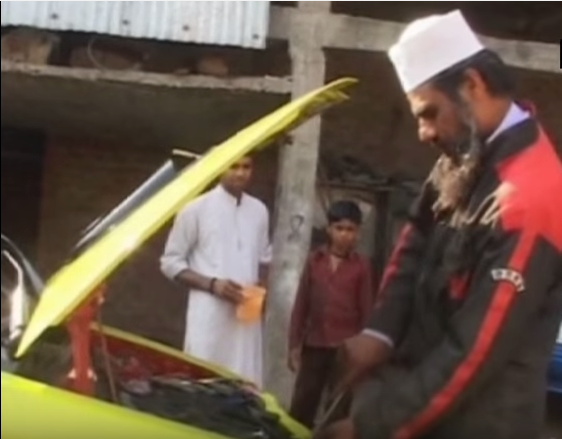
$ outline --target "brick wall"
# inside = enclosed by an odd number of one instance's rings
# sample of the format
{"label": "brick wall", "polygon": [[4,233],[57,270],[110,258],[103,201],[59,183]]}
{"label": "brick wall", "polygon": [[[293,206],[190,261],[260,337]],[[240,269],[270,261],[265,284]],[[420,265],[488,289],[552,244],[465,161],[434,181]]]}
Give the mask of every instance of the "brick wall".
{"label": "brick wall", "polygon": [[2,202],[1,221],[1,231],[17,244],[25,254],[32,258],[36,257],[39,221],[39,207],[41,195],[41,185],[43,165],[43,138],[40,133],[20,130],[13,130],[2,128],[1,145],[2,152],[1,173],[1,198]]}
{"label": "brick wall", "polygon": [[[377,173],[387,176],[404,176],[410,178],[424,178],[435,159],[435,154],[428,146],[419,144],[416,138],[416,127],[387,56],[382,53],[368,53],[356,51],[327,50],[327,81],[348,75],[357,78],[359,83],[352,93],[352,99],[348,102],[328,113],[323,125],[322,150],[324,156],[339,156],[350,153]],[[560,75],[519,70],[514,70],[518,86],[518,97],[535,102],[540,119],[562,153],[562,127],[560,123],[562,116],[562,79]]]}
{"label": "brick wall", "polygon": [[337,157],[349,153],[366,165],[375,173],[386,176],[393,175],[400,175],[417,178],[422,178],[427,172],[436,157],[428,147],[420,146],[415,141],[415,126],[391,65],[387,60],[385,54],[338,50],[327,50],[327,81],[346,76],[350,76],[358,79],[359,83],[351,93],[352,99],[327,114],[323,125],[322,148],[323,154]]}
{"label": "brick wall", "polygon": [[17,160],[6,162],[3,157],[1,171],[1,198],[2,202],[1,221],[1,231],[18,245],[26,255],[31,258],[35,257],[38,221],[38,214],[37,210],[39,181],[41,170],[40,163]]}
{"label": "brick wall", "polygon": [[[156,170],[167,157],[167,152],[160,148],[141,148],[123,144],[113,144],[90,141],[51,138],[47,144],[41,218],[40,245],[40,267],[49,274],[61,264],[76,241],[80,231],[96,218],[116,205]],[[105,319],[109,324],[176,345],[181,345],[186,303],[186,295],[163,278],[158,269],[158,260],[168,231],[167,227],[154,237],[120,268],[109,284],[109,298],[105,310]],[[275,188],[276,170],[276,151],[272,149],[259,155],[257,159],[257,174],[251,191],[272,207]]]}

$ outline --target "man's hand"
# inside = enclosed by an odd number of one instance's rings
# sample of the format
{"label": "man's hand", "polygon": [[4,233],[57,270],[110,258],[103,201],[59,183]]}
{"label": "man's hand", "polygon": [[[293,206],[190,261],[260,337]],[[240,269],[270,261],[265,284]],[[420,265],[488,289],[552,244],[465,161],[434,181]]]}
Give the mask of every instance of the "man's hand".
{"label": "man's hand", "polygon": [[348,418],[330,425],[324,428],[320,428],[318,432],[313,435],[313,439],[355,439],[355,431],[354,426],[352,421]]}
{"label": "man's hand", "polygon": [[288,365],[289,369],[291,372],[296,373],[300,367],[301,357],[301,349],[299,348],[294,348],[289,351]]}
{"label": "man's hand", "polygon": [[337,370],[337,381],[333,391],[335,395],[351,390],[357,383],[376,367],[387,361],[390,356],[392,351],[390,346],[381,340],[370,335],[361,333],[345,341],[339,352]]}
{"label": "man's hand", "polygon": [[230,280],[225,280],[219,279],[214,282],[212,289],[212,293],[219,297],[223,299],[231,302],[234,304],[239,304],[244,300],[244,296],[242,292],[242,286]]}

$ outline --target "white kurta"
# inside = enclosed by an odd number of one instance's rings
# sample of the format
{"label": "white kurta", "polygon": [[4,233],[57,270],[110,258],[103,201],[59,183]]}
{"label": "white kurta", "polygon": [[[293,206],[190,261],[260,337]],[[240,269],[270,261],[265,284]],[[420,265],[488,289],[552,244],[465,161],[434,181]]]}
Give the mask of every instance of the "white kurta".
{"label": "white kurta", "polygon": [[[269,213],[264,204],[254,197],[244,194],[240,203],[219,185],[188,205],[177,217],[169,236],[161,262],[161,269],[168,278],[173,279],[182,271],[188,268],[209,278],[229,279],[244,285],[255,285],[259,279],[259,264],[269,264],[271,257],[269,234]],[[244,323],[237,320],[234,305],[211,295],[207,291],[191,290],[187,314],[184,350],[194,356],[227,368],[262,387],[262,322]]]}

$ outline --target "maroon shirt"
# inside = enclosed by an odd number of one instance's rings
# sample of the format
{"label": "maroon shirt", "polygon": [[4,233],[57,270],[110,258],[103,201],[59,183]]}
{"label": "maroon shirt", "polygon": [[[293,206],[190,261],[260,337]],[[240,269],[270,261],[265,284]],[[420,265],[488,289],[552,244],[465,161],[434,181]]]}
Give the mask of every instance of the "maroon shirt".
{"label": "maroon shirt", "polygon": [[370,315],[374,297],[373,291],[370,265],[367,259],[355,252],[341,261],[335,270],[332,269],[329,250],[323,247],[311,253],[303,270],[291,318],[289,340],[290,350],[304,345],[316,347],[337,347],[343,341],[361,331]]}

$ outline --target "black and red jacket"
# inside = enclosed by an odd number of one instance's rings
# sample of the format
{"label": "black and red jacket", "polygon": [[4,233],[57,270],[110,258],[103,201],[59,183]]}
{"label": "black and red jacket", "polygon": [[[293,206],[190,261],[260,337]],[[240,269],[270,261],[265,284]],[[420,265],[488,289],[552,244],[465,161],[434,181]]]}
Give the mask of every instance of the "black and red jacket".
{"label": "black and red jacket", "polygon": [[487,146],[481,170],[463,216],[459,212],[436,219],[431,208],[436,197],[431,187],[427,187],[417,201],[387,270],[380,300],[368,328],[386,335],[395,343],[395,356],[391,363],[379,370],[372,381],[361,388],[353,415],[359,439],[539,439],[544,421],[546,374],[562,316],[562,164],[552,144],[535,119],[529,119],[505,131]]}

